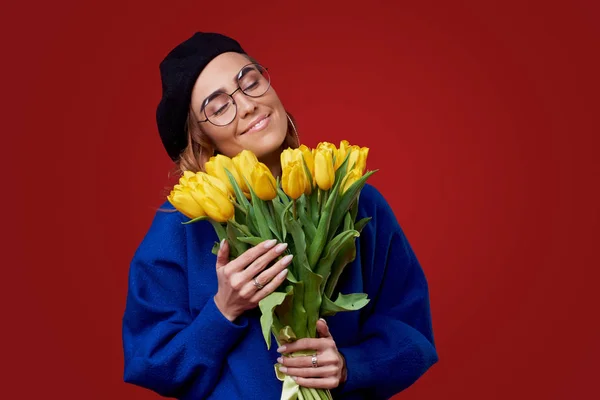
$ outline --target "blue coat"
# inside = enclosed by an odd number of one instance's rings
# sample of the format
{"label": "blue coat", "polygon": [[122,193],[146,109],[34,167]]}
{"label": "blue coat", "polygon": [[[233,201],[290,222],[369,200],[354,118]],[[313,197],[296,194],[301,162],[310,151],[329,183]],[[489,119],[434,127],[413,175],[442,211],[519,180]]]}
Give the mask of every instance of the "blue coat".
{"label": "blue coat", "polygon": [[[268,351],[262,335],[258,310],[248,311],[234,322],[227,320],[216,307],[213,298],[217,291],[216,258],[210,251],[217,238],[211,225],[207,221],[186,225],[180,223],[188,219],[178,212],[157,211],[149,230],[135,253],[130,266],[127,301],[123,319],[124,381],[150,389],[164,396],[186,399],[279,399],[282,383],[276,379],[273,367],[278,356],[275,345]],[[361,192],[358,219],[369,215],[373,218],[363,230],[358,242],[356,259],[345,268],[338,286],[342,293],[366,292],[371,300],[368,305],[359,311],[340,313],[326,320],[339,350],[345,357],[348,371],[347,382],[332,392],[335,399],[386,399],[411,385],[438,360],[432,331],[427,280],[391,209],[381,194],[368,183]],[[168,202],[162,208],[174,209]]]}

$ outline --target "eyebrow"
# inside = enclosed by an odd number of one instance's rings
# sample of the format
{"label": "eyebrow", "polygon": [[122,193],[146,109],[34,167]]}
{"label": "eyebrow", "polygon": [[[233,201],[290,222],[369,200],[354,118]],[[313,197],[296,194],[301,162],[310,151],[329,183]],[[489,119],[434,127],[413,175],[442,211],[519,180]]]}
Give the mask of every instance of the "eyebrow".
{"label": "eyebrow", "polygon": [[[224,93],[228,93],[224,87],[220,87],[207,96],[202,102],[201,108],[200,111],[203,112],[208,101],[218,94]],[[239,71],[233,79],[233,82],[237,84],[238,80],[242,78],[245,75],[251,70],[250,65],[247,65],[241,68],[243,69]]]}

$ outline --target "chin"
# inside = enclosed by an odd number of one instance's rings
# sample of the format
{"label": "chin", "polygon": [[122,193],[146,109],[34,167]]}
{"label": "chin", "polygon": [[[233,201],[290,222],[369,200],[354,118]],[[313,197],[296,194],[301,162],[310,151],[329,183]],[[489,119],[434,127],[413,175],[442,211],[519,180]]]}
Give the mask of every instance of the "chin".
{"label": "chin", "polygon": [[[281,128],[281,122],[278,121],[263,132],[258,132],[255,134],[251,134],[245,139],[248,141],[244,147],[252,151],[259,158],[269,155],[277,151],[280,151],[280,149],[285,140],[287,127],[287,123]],[[259,133],[263,133],[260,136],[258,135]]]}

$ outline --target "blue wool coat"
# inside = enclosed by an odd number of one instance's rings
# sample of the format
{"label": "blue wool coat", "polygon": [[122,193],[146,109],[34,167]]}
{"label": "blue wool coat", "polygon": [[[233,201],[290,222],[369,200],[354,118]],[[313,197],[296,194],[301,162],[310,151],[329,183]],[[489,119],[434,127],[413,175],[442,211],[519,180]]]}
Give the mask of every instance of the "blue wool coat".
{"label": "blue wool coat", "polygon": [[[133,258],[130,267],[127,300],[123,319],[124,381],[150,389],[164,396],[185,399],[279,399],[282,383],[275,378],[274,367],[278,355],[275,344],[268,351],[262,335],[258,310],[248,311],[232,323],[220,313],[213,300],[217,290],[216,257],[210,252],[217,238],[211,225],[207,221],[186,225],[181,224],[188,219],[178,212],[158,211],[148,231]],[[342,293],[366,292],[371,300],[368,305],[359,311],[339,313],[326,319],[337,346],[346,359],[348,375],[346,383],[333,391],[334,399],[386,399],[411,385],[438,360],[432,330],[427,282],[422,269],[386,200],[373,186],[366,184],[360,195],[358,218],[372,217],[358,238],[356,259],[346,267],[337,285]],[[164,208],[172,208],[171,204],[165,203]]]}

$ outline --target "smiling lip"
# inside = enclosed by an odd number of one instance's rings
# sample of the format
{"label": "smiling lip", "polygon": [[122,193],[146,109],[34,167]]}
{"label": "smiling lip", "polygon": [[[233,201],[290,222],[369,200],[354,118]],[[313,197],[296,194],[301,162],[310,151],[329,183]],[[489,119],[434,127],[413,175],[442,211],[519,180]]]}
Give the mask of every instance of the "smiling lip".
{"label": "smiling lip", "polygon": [[245,134],[262,130],[263,129],[269,124],[270,120],[270,115],[264,115],[257,118],[251,123],[249,128],[240,134]]}

